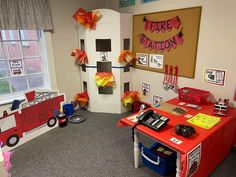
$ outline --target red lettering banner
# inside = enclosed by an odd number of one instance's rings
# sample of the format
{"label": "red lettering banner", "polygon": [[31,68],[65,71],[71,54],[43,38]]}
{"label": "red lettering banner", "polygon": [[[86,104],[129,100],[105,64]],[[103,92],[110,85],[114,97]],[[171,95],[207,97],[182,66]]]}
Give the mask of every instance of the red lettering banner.
{"label": "red lettering banner", "polygon": [[145,16],[143,20],[144,22],[144,27],[145,31],[150,30],[151,32],[155,32],[154,31],[158,33],[161,31],[163,34],[166,31],[171,31],[173,28],[178,29],[179,29],[181,22],[178,16],[176,16],[171,19],[164,21],[152,21],[148,20]]}
{"label": "red lettering banner", "polygon": [[166,51],[170,51],[171,48],[176,49],[177,47],[177,45],[182,45],[184,40],[183,38],[183,34],[180,30],[180,32],[168,39],[163,41],[155,41],[150,39],[143,33],[139,35],[138,35],[140,43],[141,44],[145,47],[143,48],[150,48],[148,49],[158,52],[156,51],[164,52],[166,49]]}

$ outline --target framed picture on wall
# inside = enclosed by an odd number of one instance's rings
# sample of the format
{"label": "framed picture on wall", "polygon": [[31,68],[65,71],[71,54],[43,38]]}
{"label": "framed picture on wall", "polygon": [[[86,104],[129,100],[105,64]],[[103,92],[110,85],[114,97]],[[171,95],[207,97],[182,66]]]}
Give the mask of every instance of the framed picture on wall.
{"label": "framed picture on wall", "polygon": [[157,0],[141,0],[141,4],[146,3],[148,3],[154,1],[159,1]]}
{"label": "framed picture on wall", "polygon": [[153,68],[162,69],[163,69],[163,64],[164,56],[159,54],[149,54],[149,67]]}
{"label": "framed picture on wall", "polygon": [[204,68],[204,82],[206,83],[222,86],[226,85],[225,84],[226,70],[218,69],[214,69]]}
{"label": "framed picture on wall", "polygon": [[146,53],[136,53],[136,59],[137,57],[136,64],[137,65],[145,67],[148,67],[148,54]]}
{"label": "framed picture on wall", "polygon": [[119,8],[127,7],[130,6],[135,5],[135,0],[119,0]]}

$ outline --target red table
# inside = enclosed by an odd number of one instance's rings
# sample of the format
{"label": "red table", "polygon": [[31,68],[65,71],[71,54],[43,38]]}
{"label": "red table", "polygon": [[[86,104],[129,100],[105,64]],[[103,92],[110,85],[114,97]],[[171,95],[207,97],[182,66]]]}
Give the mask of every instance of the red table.
{"label": "red table", "polygon": [[[164,128],[157,132],[143,125],[139,125],[135,128],[134,145],[134,155],[135,167],[138,168],[139,158],[139,142],[138,135],[140,132],[165,145],[169,147],[177,152],[177,159],[176,163],[177,167],[176,172],[176,176],[180,176],[183,177],[189,175],[189,160],[190,158],[189,153],[193,150],[200,145],[200,163],[198,166],[198,170],[191,176],[198,177],[207,177],[227,155],[234,144],[236,144],[236,108],[229,108],[227,116],[217,116],[212,114],[214,106],[211,102],[206,104],[201,106],[200,110],[183,106],[180,106],[188,110],[187,112],[179,116],[174,115],[156,108],[148,108],[154,110],[158,113],[170,119],[168,123]],[[216,125],[210,129],[207,130],[191,124],[196,130],[197,134],[191,137],[185,138],[176,134],[173,128],[178,124],[190,124],[186,122],[189,119],[185,118],[185,114],[190,114],[194,116],[199,113],[215,116],[221,118],[221,121]],[[129,117],[130,118],[137,115],[138,113],[129,116],[121,119],[117,124],[117,126],[122,127],[128,126],[132,128],[135,124],[135,122],[130,121]],[[176,99],[169,100],[168,103],[178,106],[178,103],[181,102],[178,98],[174,98]],[[169,139],[174,138],[183,142],[181,144],[177,144]]]}

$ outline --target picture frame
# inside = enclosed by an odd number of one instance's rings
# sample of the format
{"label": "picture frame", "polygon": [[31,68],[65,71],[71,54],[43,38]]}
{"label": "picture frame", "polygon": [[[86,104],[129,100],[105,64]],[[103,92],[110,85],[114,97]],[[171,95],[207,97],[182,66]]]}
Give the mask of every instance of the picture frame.
{"label": "picture frame", "polygon": [[130,6],[135,5],[135,0],[119,0],[119,8],[127,7]]}
{"label": "picture frame", "polygon": [[146,53],[136,53],[136,59],[137,57],[136,64],[136,65],[144,67],[148,67],[148,54]]}
{"label": "picture frame", "polygon": [[204,83],[212,84],[220,86],[224,86],[225,84],[226,74],[226,70],[220,69],[208,68],[204,68],[204,77],[203,79]]}
{"label": "picture frame", "polygon": [[150,68],[163,69],[164,57],[164,55],[158,54],[149,54],[149,66]]}
{"label": "picture frame", "polygon": [[147,3],[155,1],[160,1],[158,0],[140,0],[141,4]]}

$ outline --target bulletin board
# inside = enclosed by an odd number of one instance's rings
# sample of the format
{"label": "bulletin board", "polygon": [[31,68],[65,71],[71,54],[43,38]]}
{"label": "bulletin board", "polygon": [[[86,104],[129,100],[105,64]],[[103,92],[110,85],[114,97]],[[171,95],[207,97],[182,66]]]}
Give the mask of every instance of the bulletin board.
{"label": "bulletin board", "polygon": [[[133,63],[134,67],[141,69],[164,73],[165,67],[163,66],[167,65],[178,66],[178,75],[183,77],[194,78],[196,61],[199,31],[200,25],[201,11],[202,7],[194,7],[153,13],[134,15],[133,18],[133,53],[138,55],[142,59],[138,64],[138,60]],[[156,67],[152,64],[154,58],[156,62],[157,61],[163,62]]]}

